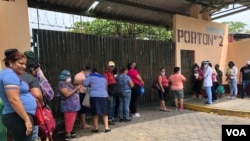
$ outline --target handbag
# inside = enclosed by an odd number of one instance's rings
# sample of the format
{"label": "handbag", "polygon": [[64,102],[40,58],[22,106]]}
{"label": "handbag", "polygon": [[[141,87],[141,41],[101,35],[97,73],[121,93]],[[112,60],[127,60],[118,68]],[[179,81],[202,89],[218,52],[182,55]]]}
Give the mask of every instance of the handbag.
{"label": "handbag", "polygon": [[87,88],[87,91],[86,91],[84,99],[82,103],[83,106],[90,108],[90,97],[89,88]]}
{"label": "handbag", "polygon": [[157,81],[154,81],[151,87],[154,89],[158,90],[162,90],[161,89]]}
{"label": "handbag", "polygon": [[108,92],[110,96],[121,96],[122,94],[122,87],[119,83],[115,83],[113,84],[109,84],[108,87]]}

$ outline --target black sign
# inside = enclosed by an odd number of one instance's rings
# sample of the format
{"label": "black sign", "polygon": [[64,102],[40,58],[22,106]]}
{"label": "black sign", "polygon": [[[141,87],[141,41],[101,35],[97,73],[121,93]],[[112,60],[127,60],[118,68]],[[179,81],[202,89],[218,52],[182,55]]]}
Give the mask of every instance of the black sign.
{"label": "black sign", "polygon": [[243,141],[249,141],[250,139],[250,125],[222,125],[222,141],[236,140]]}

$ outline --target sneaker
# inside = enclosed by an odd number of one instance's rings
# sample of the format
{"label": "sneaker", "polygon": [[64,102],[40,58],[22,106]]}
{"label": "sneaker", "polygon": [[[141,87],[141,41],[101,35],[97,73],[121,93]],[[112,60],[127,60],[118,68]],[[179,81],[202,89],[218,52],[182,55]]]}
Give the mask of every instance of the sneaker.
{"label": "sneaker", "polygon": [[71,136],[65,136],[65,141],[70,141],[72,139]]}
{"label": "sneaker", "polygon": [[76,134],[75,136],[71,135],[69,136],[65,136],[65,141],[69,141],[74,138],[76,138]]}
{"label": "sneaker", "polygon": [[233,96],[229,99],[233,100],[236,99],[236,98],[237,97]]}
{"label": "sneaker", "polygon": [[212,100],[212,102],[217,102],[217,100]]}
{"label": "sneaker", "polygon": [[134,117],[140,117],[140,114],[139,113],[135,113],[135,115],[134,113],[132,117],[136,118]]}
{"label": "sneaker", "polygon": [[129,122],[133,119],[124,119],[124,122]]}
{"label": "sneaker", "polygon": [[177,106],[175,110],[178,111],[179,109]]}
{"label": "sneaker", "polygon": [[78,134],[74,131],[72,131],[71,134],[71,136],[76,136]]}
{"label": "sneaker", "polygon": [[212,103],[205,102],[204,104],[207,105],[212,104]]}
{"label": "sneaker", "polygon": [[123,122],[124,120],[125,119],[120,119],[119,122]]}
{"label": "sneaker", "polygon": [[181,108],[178,110],[183,111],[184,111],[184,108]]}

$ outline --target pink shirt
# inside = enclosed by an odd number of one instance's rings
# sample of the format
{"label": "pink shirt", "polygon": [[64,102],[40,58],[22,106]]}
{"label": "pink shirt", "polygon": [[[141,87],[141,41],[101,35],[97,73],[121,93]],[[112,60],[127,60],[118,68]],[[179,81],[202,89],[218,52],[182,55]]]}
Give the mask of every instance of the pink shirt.
{"label": "pink shirt", "polygon": [[161,84],[162,82],[162,86],[164,86],[168,87],[169,83],[169,81],[166,76],[167,75],[160,75],[158,76],[162,78]]}
{"label": "pink shirt", "polygon": [[[83,84],[83,82],[86,78],[85,73],[82,71],[78,73],[74,76],[74,84]],[[79,91],[81,92],[79,93],[86,93],[86,88],[82,85]]]}
{"label": "pink shirt", "polygon": [[175,73],[175,74],[170,75],[169,79],[171,83],[171,90],[180,90],[184,88],[183,85],[183,81],[187,80],[186,79],[183,75],[179,73]]}
{"label": "pink shirt", "polygon": [[137,70],[132,68],[132,69],[129,70],[127,74],[129,76],[130,76],[134,84],[136,84],[142,86],[142,83],[141,82],[136,76],[140,75],[139,74]]}

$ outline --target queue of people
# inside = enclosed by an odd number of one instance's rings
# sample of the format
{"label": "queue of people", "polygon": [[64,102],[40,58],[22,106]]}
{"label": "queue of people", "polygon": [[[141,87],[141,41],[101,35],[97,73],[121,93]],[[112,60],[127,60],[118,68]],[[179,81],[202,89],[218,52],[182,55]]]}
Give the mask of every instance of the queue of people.
{"label": "queue of people", "polygon": [[[120,121],[128,122],[132,119],[130,115],[131,113],[133,117],[138,117],[137,107],[138,101],[140,95],[139,92],[144,83],[139,73],[135,68],[135,62],[132,63],[131,67],[122,67],[119,71],[118,75],[115,77],[113,71],[115,65],[113,61],[109,61],[107,67],[104,73],[100,73],[96,68],[91,69],[88,67],[84,70],[76,74],[73,81],[71,79],[73,75],[71,74],[69,70],[62,70],[58,77],[59,79],[57,90],[61,98],[60,110],[64,116],[64,120],[65,140],[70,140],[76,137],[76,133],[74,130],[74,126],[77,116],[79,116],[80,126],[82,128],[89,128],[94,133],[99,132],[98,121],[99,116],[102,117],[104,125],[104,132],[106,133],[111,131],[109,119],[114,120],[114,108],[115,98],[119,99],[119,113]],[[46,88],[43,87],[44,81],[47,81],[40,67],[38,60],[32,52],[30,51],[23,53],[15,49],[9,49],[5,51],[5,57],[4,62],[6,67],[0,72],[0,81],[1,85],[0,89],[0,93],[1,98],[4,102],[4,107],[2,115],[4,125],[5,125],[10,136],[9,140],[20,141],[31,141],[46,140],[47,136],[41,136],[39,133],[40,128],[36,125],[34,117],[36,116],[37,102],[43,107],[54,98],[54,92],[51,91],[52,89],[48,82],[46,84]],[[86,123],[86,117],[87,107],[82,106],[83,100],[87,91],[89,88],[90,100],[90,110],[93,120],[93,126]],[[108,85],[114,83],[121,84],[121,95],[112,99],[112,95],[109,95],[109,89]],[[138,86],[133,90],[135,84]],[[130,69],[130,77],[128,74]],[[133,101],[131,101],[131,97],[133,97]],[[14,132],[18,130],[20,132]]]}
{"label": "queue of people", "polygon": [[[119,122],[129,122],[134,118],[138,118],[141,116],[137,109],[138,104],[141,94],[141,90],[144,86],[144,82],[139,72],[136,68],[136,61],[131,61],[126,67],[124,66],[118,69],[117,73],[114,72],[115,68],[115,62],[109,61],[106,68],[103,73],[94,68],[87,67],[75,75],[72,75],[69,70],[62,70],[59,76],[59,80],[57,88],[61,98],[61,102],[60,109],[64,116],[64,120],[65,140],[70,140],[76,137],[76,133],[73,129],[78,115],[81,129],[89,129],[94,133],[99,132],[99,116],[101,116],[104,127],[104,132],[107,133],[111,131],[110,125],[115,125],[115,111],[117,106]],[[30,51],[23,53],[15,49],[9,49],[5,51],[5,59],[3,60],[6,67],[0,72],[0,94],[1,98],[4,102],[3,117],[3,122],[14,141],[36,141],[40,138],[42,141],[47,139],[38,134],[39,130],[38,126],[34,122],[34,115],[36,114],[37,100],[43,107],[49,101],[53,99],[54,93],[51,88],[46,89],[41,85],[41,81],[48,81],[43,74],[38,61]],[[211,104],[217,100],[216,88],[222,84],[222,78],[223,74],[217,63],[214,70],[210,61],[203,61],[200,68],[196,63],[193,68],[194,82],[193,90],[195,91],[194,98],[201,99],[202,95],[202,87],[205,89],[207,100],[204,104]],[[181,74],[180,67],[174,67],[173,73],[167,78],[165,68],[160,68],[157,78],[160,111],[165,112],[170,112],[166,105],[166,98],[169,92],[173,93],[176,110],[183,111],[184,85],[186,78]],[[235,99],[238,93],[237,84],[237,77],[238,69],[231,60],[228,64],[226,75],[230,90],[230,99]],[[246,86],[250,84],[250,60],[245,67],[244,65],[240,70],[241,73],[239,81],[243,83],[241,97],[244,98],[245,94]],[[84,99],[87,92],[90,94],[90,109],[82,105]],[[89,109],[94,123],[92,126],[86,122],[86,114]],[[114,95],[113,89],[118,86],[120,90],[119,95]],[[73,81],[70,79],[73,77]],[[14,132],[18,130],[20,132]]]}

